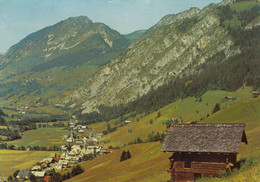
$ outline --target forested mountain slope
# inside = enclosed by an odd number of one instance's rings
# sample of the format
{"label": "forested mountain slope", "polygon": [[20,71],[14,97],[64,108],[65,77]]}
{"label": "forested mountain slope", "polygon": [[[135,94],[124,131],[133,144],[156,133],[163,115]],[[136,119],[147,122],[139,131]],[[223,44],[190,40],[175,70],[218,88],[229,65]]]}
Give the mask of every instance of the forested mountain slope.
{"label": "forested mountain slope", "polygon": [[[251,1],[252,6],[242,9],[236,9],[237,3],[229,4],[227,2],[216,5],[212,4],[201,10],[194,8],[176,15],[169,15],[165,17],[154,26],[149,29],[140,39],[131,44],[127,50],[107,64],[90,79],[70,96],[65,98],[62,103],[66,103],[70,108],[79,109],[84,113],[99,110],[101,105],[110,106],[129,103],[156,90],[161,86],[165,88],[167,85],[173,89],[178,89],[177,97],[179,97],[199,92],[203,93],[209,88],[238,89],[245,81],[250,85],[258,85],[257,77],[259,79],[257,62],[259,45],[259,26],[255,23],[250,30],[245,27],[254,21],[259,15],[259,5]],[[184,85],[184,81],[191,83],[185,90]],[[165,90],[163,95],[167,95],[172,93]],[[190,93],[184,94],[186,90],[190,90]],[[222,79],[231,81],[226,83]],[[176,84],[179,80],[181,80],[181,84]],[[239,71],[234,70],[239,67]],[[232,82],[233,86],[228,86]],[[217,71],[222,69],[224,72]]]}

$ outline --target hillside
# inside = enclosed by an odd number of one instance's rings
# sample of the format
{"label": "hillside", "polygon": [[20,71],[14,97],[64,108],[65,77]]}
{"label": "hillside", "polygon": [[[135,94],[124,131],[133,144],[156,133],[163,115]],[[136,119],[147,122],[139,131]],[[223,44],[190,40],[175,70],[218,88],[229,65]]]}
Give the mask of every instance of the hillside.
{"label": "hillside", "polygon": [[[258,51],[251,50],[260,48],[257,42],[255,46],[251,43],[260,38],[253,36],[259,32],[259,27],[248,31],[244,31],[245,26],[260,14],[259,7],[249,10],[253,12],[249,18],[245,18],[247,13],[246,9],[240,12],[231,9],[232,5],[222,6],[223,3],[216,5],[212,4],[201,10],[193,8],[176,15],[168,15],[160,20],[156,25],[152,27],[138,40],[132,43],[126,51],[114,59],[100,70],[89,80],[61,102],[68,105],[75,110],[79,109],[84,113],[100,110],[100,105],[111,106],[129,103],[157,88],[179,78],[197,78],[194,76],[203,74],[210,78],[216,77],[216,74],[220,74],[223,78],[238,77],[239,86],[242,86],[244,79],[248,76],[242,75],[240,78],[235,67],[240,67],[248,59],[251,61],[248,66],[258,68],[253,66],[256,62]],[[224,73],[215,73],[217,65],[221,69],[225,69],[229,66],[233,67],[230,72],[226,69]],[[216,83],[205,82],[204,88],[207,89],[213,85],[216,86]],[[218,88],[221,89],[232,81],[231,78],[228,83],[220,83]],[[245,43],[246,36],[251,38],[247,39],[250,43]],[[245,55],[249,56],[253,52],[253,56],[245,58]],[[237,60],[236,56],[242,58]],[[244,69],[240,71],[244,74]],[[216,82],[221,82],[222,78]],[[255,85],[255,83],[250,83],[250,85]],[[244,36],[242,34],[251,34]],[[238,29],[242,31],[235,31]],[[234,74],[232,76],[227,74]]]}
{"label": "hillside", "polygon": [[0,60],[0,75],[1,79],[0,90],[3,103],[11,104],[21,104],[30,106],[41,105],[50,105],[54,106],[61,98],[83,82],[84,82],[102,66],[110,61],[114,57],[127,48],[130,42],[116,31],[101,23],[95,23],[86,17],[81,16],[67,19],[56,24],[45,28],[29,35],[18,43],[10,48],[6,54]]}
{"label": "hillside", "polygon": [[20,170],[27,169],[43,158],[48,156],[52,153],[54,152],[50,151],[24,151],[4,150],[0,150],[0,158],[1,162],[0,164],[1,174],[5,176],[1,176],[1,179],[5,177],[7,179],[8,176],[13,174],[16,170]]}
{"label": "hillside", "polygon": [[[98,132],[102,132],[107,130],[107,125],[109,124],[111,128],[117,127],[117,130],[106,135],[99,141],[106,146],[120,147],[134,141],[139,137],[143,140],[147,140],[149,134],[158,132],[162,132],[167,130],[167,122],[170,122],[172,118],[177,118],[180,120],[179,123],[184,122],[182,123],[198,122],[207,118],[207,116],[211,116],[214,107],[216,103],[220,103],[221,108],[225,108],[237,103],[243,101],[250,99],[251,97],[252,87],[243,87],[234,92],[218,91],[209,91],[204,94],[199,98],[193,97],[189,97],[185,99],[181,100],[181,99],[166,106],[157,111],[150,113],[142,113],[135,116],[131,116],[131,114],[128,116],[123,116],[124,120],[120,119],[123,117],[116,118],[118,119],[113,119],[108,122],[102,122],[95,124],[90,125],[94,131]],[[227,101],[224,98],[228,96],[236,97],[236,99]],[[126,125],[124,123],[125,120],[129,120],[133,122]],[[161,115],[162,116],[158,117],[158,112],[160,111]],[[151,125],[150,120],[153,120],[152,124]],[[231,114],[230,118],[234,117]]]}
{"label": "hillside", "polygon": [[131,33],[127,34],[126,34],[123,36],[132,42],[140,38],[146,31],[147,30],[138,30]]}
{"label": "hillside", "polygon": [[[238,160],[248,157],[249,162],[248,166],[240,171],[229,176],[224,176],[220,179],[214,181],[236,181],[239,179],[243,181],[250,179],[257,181],[260,177],[257,173],[257,169],[260,164],[260,144],[259,140],[260,126],[259,114],[260,98],[255,99],[251,98],[251,88],[245,87],[233,93],[220,91],[209,91],[202,96],[202,102],[195,101],[196,98],[189,98],[171,104],[161,109],[161,117],[154,119],[158,112],[151,113],[137,122],[130,118],[126,119],[134,121],[130,124],[126,125],[105,137],[104,140],[109,140],[109,143],[105,142],[105,145],[125,144],[137,137],[142,136],[144,140],[150,131],[162,131],[166,130],[166,126],[162,122],[174,117],[181,117],[176,114],[181,111],[186,112],[181,114],[185,124],[198,119],[207,113],[211,113],[209,117],[198,122],[201,123],[246,123],[246,132],[248,140],[248,145],[241,144]],[[85,181],[87,180],[94,181],[166,181],[170,179],[170,175],[166,171],[168,167],[170,153],[164,153],[160,151],[161,143],[156,142],[150,143],[142,143],[126,146],[111,154],[99,157],[91,161],[81,163],[86,172],[68,181]],[[132,158],[123,162],[119,162],[120,156],[123,150],[131,150]],[[211,114],[215,102],[221,103],[222,109],[215,114]],[[236,96],[237,100],[224,101],[223,98],[227,95]],[[91,125],[98,131],[102,130],[101,123]],[[151,118],[154,120],[153,124],[148,124]],[[107,123],[103,122],[103,126],[105,129]],[[126,132],[132,128],[132,133]],[[114,121],[110,121],[111,127]],[[250,164],[250,160],[255,161]],[[199,109],[199,113],[195,112]],[[209,182],[209,179],[204,180]]]}

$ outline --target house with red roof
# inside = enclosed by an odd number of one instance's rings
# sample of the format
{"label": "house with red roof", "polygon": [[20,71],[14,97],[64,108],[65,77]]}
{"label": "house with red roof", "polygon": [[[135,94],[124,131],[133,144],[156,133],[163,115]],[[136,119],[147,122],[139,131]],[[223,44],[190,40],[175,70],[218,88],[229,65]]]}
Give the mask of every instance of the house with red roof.
{"label": "house with red roof", "polygon": [[43,180],[45,181],[43,182],[49,182],[51,176],[44,176]]}

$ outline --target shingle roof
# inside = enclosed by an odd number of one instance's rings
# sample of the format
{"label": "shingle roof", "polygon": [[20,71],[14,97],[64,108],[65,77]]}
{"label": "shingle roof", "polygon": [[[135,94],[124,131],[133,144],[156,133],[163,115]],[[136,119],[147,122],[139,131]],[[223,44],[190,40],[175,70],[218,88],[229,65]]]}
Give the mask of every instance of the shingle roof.
{"label": "shingle roof", "polygon": [[183,124],[179,125],[172,125],[169,129],[161,149],[162,151],[173,152],[210,152],[231,153],[238,153],[241,141],[247,143],[246,136],[244,130],[245,124]]}

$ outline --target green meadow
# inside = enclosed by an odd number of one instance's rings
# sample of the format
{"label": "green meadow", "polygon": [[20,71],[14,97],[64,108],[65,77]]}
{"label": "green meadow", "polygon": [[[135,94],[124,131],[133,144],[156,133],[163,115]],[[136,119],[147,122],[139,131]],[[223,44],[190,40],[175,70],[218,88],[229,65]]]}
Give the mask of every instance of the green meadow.
{"label": "green meadow", "polygon": [[[107,123],[103,122],[91,125],[94,130],[100,132],[106,130],[108,123],[113,127],[115,126],[118,128],[117,131],[108,134],[103,137],[100,141],[104,143],[107,146],[118,146],[120,147],[133,141],[139,137],[144,140],[147,138],[148,134],[152,133],[153,131],[158,132],[156,131],[162,132],[167,130],[165,122],[174,118],[179,118],[180,123],[189,123],[193,121],[198,122],[207,118],[207,115],[211,116],[214,107],[216,103],[220,103],[220,107],[223,109],[228,107],[234,104],[242,101],[247,100],[252,98],[252,87],[243,87],[234,92],[229,92],[217,90],[213,91],[209,91],[202,95],[200,101],[200,98],[190,97],[183,100],[179,100],[164,107],[157,111],[145,116],[145,114],[138,115],[134,118],[128,118],[132,123],[126,125],[120,126],[121,123],[115,125],[115,120],[111,120]],[[235,100],[231,100],[227,101],[224,98],[227,96],[231,96],[236,98]],[[160,110],[161,114],[161,117],[157,118],[157,115]],[[150,120],[154,121],[151,125]]]}
{"label": "green meadow", "polygon": [[69,131],[62,128],[39,128],[36,130],[30,130],[23,133],[22,138],[23,139],[20,139],[9,142],[7,143],[10,144],[22,146],[36,146],[49,147],[54,145],[59,146],[61,146],[63,143],[62,138],[63,140],[64,135],[69,135],[70,132]]}
{"label": "green meadow", "polygon": [[29,169],[31,167],[37,162],[42,160],[45,156],[46,157],[50,155],[50,153],[54,153],[56,152],[46,151],[24,151],[6,150],[0,150],[0,172],[1,178],[3,174],[6,178],[10,175],[11,175],[17,170]]}

